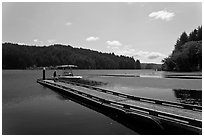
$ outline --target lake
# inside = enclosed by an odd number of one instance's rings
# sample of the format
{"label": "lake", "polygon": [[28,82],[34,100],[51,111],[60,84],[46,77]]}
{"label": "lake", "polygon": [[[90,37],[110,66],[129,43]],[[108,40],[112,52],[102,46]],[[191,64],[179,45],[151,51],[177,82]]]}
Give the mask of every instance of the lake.
{"label": "lake", "polygon": [[[68,98],[48,88],[44,87],[36,82],[37,78],[42,78],[42,70],[2,70],[2,133],[6,135],[18,135],[22,134],[33,135],[41,135],[45,134],[50,135],[58,135],[62,134],[77,135],[89,134],[98,135],[119,135],[144,134],[139,131],[134,131],[122,124],[98,112],[72,101]],[[167,72],[148,70],[74,70],[75,75],[82,75],[84,79],[99,81],[105,83],[97,86],[119,92],[120,92],[137,96],[159,99],[190,104],[201,105],[202,99],[202,79],[181,79],[165,78],[161,77]],[[138,75],[143,77],[123,77],[105,76],[110,74]],[[46,70],[46,77],[51,77],[54,71],[55,70]]]}

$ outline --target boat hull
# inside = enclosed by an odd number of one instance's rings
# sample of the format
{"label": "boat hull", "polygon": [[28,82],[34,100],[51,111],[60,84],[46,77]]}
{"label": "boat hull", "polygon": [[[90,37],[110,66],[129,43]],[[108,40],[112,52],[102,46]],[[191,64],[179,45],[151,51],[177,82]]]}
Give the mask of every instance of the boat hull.
{"label": "boat hull", "polygon": [[81,76],[60,76],[57,78],[62,79],[81,79],[83,77]]}

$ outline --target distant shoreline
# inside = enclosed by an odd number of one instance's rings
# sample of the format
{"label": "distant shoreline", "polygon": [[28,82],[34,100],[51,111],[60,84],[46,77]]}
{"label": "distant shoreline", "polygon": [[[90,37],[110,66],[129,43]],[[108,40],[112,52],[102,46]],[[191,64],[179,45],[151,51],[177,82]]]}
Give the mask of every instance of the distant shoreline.
{"label": "distant shoreline", "polygon": [[[181,74],[186,74],[190,76],[195,76],[190,74],[197,73],[199,73],[195,75],[198,76],[202,76],[202,71],[198,71],[186,72],[172,71],[158,70],[159,71],[165,72],[167,73],[171,73],[171,76],[181,76]],[[113,69],[92,69],[94,68],[90,69],[86,69],[78,68],[73,69],[76,70],[153,70],[158,71],[154,69],[119,69],[121,68]],[[40,68],[26,69],[17,69],[19,68],[13,69],[14,68],[10,69],[6,68],[7,69],[3,68],[1,69],[4,70],[41,70],[45,67],[38,67]],[[45,66],[46,70],[55,70],[55,68],[46,68]]]}
{"label": "distant shoreline", "polygon": [[[152,72],[161,72],[164,74],[160,75],[155,75],[155,73],[145,75],[137,74],[132,74],[122,73],[116,74],[112,73],[111,75],[111,73],[107,74],[92,74],[96,76],[109,77],[118,77],[135,78],[133,77],[138,78],[164,78],[181,79],[202,79],[202,72],[198,71],[192,72],[177,72],[161,71],[154,71],[154,69],[74,69],[77,70],[91,70],[89,71],[94,70],[92,71],[97,70],[125,70],[123,71],[128,70],[142,70],[140,71],[145,70],[143,71],[148,70],[152,70]],[[14,70],[19,71],[26,71],[37,70],[41,70],[44,68],[40,68],[36,69],[2,69],[2,71],[10,71]],[[54,69],[46,69],[52,71],[52,70],[56,70]]]}

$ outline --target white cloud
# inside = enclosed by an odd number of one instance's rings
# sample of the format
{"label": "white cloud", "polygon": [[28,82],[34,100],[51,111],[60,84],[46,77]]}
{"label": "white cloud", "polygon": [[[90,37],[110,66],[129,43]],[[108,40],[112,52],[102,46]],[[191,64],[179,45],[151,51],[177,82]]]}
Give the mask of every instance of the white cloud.
{"label": "white cloud", "polygon": [[123,48],[119,50],[116,52],[116,53],[120,55],[133,56],[135,52],[135,49],[129,48],[131,49],[127,48]]}
{"label": "white cloud", "polygon": [[110,46],[110,45],[106,47],[109,49],[114,50],[118,50],[120,48],[117,46]]}
{"label": "white cloud", "polygon": [[113,40],[115,41],[106,41],[107,44],[111,46],[121,46],[122,45],[119,41]]}
{"label": "white cloud", "polygon": [[44,42],[42,41],[41,41],[38,39],[37,39],[32,40],[36,43],[41,44]]}
{"label": "white cloud", "polygon": [[113,45],[109,46],[111,45],[107,46],[107,48],[111,51],[109,52],[113,52],[118,55],[133,56],[135,53],[136,52],[135,49],[133,49],[131,45],[126,45],[120,46],[122,45],[118,46],[111,46]]}
{"label": "white cloud", "polygon": [[136,55],[133,56],[139,57],[144,56],[142,57],[146,56],[145,57],[147,56],[149,52],[144,51],[140,51],[134,54]]}
{"label": "white cloud", "polygon": [[18,42],[18,45],[30,45],[25,43],[19,42]]}
{"label": "white cloud", "polygon": [[38,39],[35,39],[32,41],[37,42],[38,42]]}
{"label": "white cloud", "polygon": [[155,59],[161,57],[162,57],[162,58],[166,56],[162,54],[157,52],[152,52],[148,55],[148,59]]}
{"label": "white cloud", "polygon": [[138,52],[133,56],[138,57],[144,57],[151,60],[154,59],[160,58],[164,58],[166,56],[164,54],[157,52],[152,52],[144,51],[140,51]]}
{"label": "white cloud", "polygon": [[95,41],[99,40],[99,37],[96,37],[92,36],[87,38],[86,37],[86,41]]}
{"label": "white cloud", "polygon": [[[105,42],[109,45],[107,47],[110,51],[120,55],[124,53],[122,53],[123,49],[122,51],[120,50],[124,48],[120,42],[115,40],[113,41],[107,41]],[[120,53],[120,51],[121,51],[121,52]]]}
{"label": "white cloud", "polygon": [[[135,58],[133,59],[138,59],[142,62],[161,63],[161,60],[165,57],[167,57],[164,54],[157,52],[141,51],[143,50],[137,51],[133,46],[129,45],[122,45],[121,43],[119,44],[116,42],[110,43],[110,42],[108,43],[113,45],[108,45],[107,47],[109,50],[109,52],[112,52],[116,54],[116,55],[120,55],[131,56]],[[115,44],[116,43],[118,44]]]}
{"label": "white cloud", "polygon": [[149,17],[157,19],[159,19],[163,20],[168,21],[172,20],[175,15],[175,13],[173,12],[168,12],[165,10],[160,10],[162,11],[153,12],[149,14]]}
{"label": "white cloud", "polygon": [[70,22],[66,22],[65,25],[68,26],[72,25],[72,23]]}
{"label": "white cloud", "polygon": [[48,43],[52,43],[56,41],[57,40],[53,40],[51,39],[46,41],[48,41]]}

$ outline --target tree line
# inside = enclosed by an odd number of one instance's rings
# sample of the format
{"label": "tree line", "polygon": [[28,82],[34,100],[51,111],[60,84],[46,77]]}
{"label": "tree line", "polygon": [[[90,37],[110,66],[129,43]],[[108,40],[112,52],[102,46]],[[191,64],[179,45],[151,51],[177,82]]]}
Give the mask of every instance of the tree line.
{"label": "tree line", "polygon": [[202,26],[197,27],[199,28],[193,30],[188,36],[186,32],[184,32],[182,33],[176,42],[174,49],[170,55],[162,60],[163,64],[162,65],[162,69],[168,71],[181,71],[185,72],[189,71],[201,71],[202,69]]}
{"label": "tree line", "polygon": [[133,57],[124,56],[122,55],[118,56],[113,53],[103,53],[96,51],[95,51],[88,49],[79,48],[75,48],[69,45],[54,44],[54,45],[39,47],[40,46],[35,46],[21,45],[13,43],[3,43],[2,46],[2,68],[5,69],[19,69],[34,68],[39,67],[54,66],[66,64],[73,64],[78,66],[78,68],[83,69],[140,69],[140,62],[139,60],[135,61]]}

